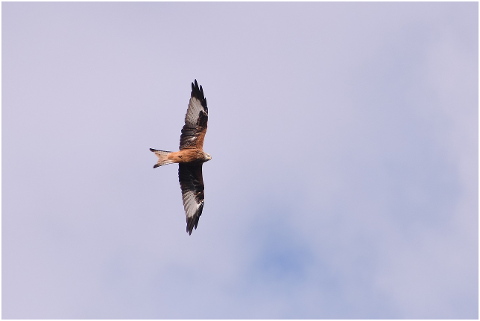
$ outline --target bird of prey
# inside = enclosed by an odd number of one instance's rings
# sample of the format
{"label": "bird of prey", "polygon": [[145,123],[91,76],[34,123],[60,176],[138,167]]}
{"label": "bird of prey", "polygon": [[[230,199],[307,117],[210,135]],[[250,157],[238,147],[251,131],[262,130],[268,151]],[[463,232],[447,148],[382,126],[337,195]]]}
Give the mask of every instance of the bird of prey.
{"label": "bird of prey", "polygon": [[202,171],[202,164],[212,159],[211,156],[203,151],[203,143],[207,128],[208,116],[207,100],[204,96],[202,85],[199,88],[196,78],[192,84],[191,96],[185,118],[185,124],[181,131],[179,151],[175,152],[160,150],[150,149],[158,158],[158,162],[152,167],[156,168],[167,164],[178,163],[179,165],[178,175],[183,198],[183,203],[186,216],[186,231],[191,235],[193,228],[197,228],[198,222],[203,210],[204,204],[204,185]]}

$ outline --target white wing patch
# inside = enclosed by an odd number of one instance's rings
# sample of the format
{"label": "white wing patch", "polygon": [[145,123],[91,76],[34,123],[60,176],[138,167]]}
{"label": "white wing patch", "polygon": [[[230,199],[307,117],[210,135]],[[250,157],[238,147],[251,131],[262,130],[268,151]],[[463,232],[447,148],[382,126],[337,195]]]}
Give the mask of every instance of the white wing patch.
{"label": "white wing patch", "polygon": [[193,217],[197,212],[201,205],[202,205],[203,201],[201,203],[197,203],[194,192],[192,191],[186,191],[183,195],[183,201],[184,207],[186,214],[187,217]]}
{"label": "white wing patch", "polygon": [[195,128],[200,114],[200,112],[205,112],[200,100],[194,97],[192,97],[189,102],[189,104],[185,118],[185,124],[189,126],[190,127]]}

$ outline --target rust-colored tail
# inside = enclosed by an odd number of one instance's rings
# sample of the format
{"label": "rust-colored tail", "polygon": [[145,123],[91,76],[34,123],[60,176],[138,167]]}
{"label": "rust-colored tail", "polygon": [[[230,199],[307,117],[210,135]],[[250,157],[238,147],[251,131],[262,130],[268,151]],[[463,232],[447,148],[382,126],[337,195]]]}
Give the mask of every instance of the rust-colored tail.
{"label": "rust-colored tail", "polygon": [[161,166],[173,163],[173,161],[168,159],[168,155],[172,152],[169,151],[157,150],[150,148],[151,151],[155,153],[155,154],[158,158],[158,162],[152,167],[156,168],[160,166]]}

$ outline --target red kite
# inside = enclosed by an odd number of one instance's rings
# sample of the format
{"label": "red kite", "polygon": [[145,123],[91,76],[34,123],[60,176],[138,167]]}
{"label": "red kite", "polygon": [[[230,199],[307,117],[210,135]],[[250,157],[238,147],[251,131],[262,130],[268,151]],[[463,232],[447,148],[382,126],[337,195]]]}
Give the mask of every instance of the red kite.
{"label": "red kite", "polygon": [[191,235],[193,228],[197,228],[198,222],[203,210],[204,202],[204,187],[202,171],[202,164],[212,159],[211,156],[203,151],[203,143],[207,128],[208,116],[207,102],[203,92],[202,86],[199,87],[196,79],[192,85],[191,96],[185,118],[185,124],[182,129],[180,139],[180,151],[174,152],[160,150],[150,149],[158,158],[158,162],[152,167],[156,168],[165,165],[175,163],[179,163],[179,169],[178,173],[183,199],[183,203],[186,215],[186,231]]}

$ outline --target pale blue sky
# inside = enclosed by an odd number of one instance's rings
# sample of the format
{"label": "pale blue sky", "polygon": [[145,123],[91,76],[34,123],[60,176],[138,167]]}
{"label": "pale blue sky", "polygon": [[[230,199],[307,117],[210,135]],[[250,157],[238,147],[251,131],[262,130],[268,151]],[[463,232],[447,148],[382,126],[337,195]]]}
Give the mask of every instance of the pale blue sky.
{"label": "pale blue sky", "polygon": [[[3,318],[478,318],[478,3],[153,3],[2,3],[2,150]],[[204,165],[205,207],[197,229],[188,237],[175,164],[153,170],[156,159],[148,148],[176,150],[193,79],[203,86],[209,105],[209,125],[204,148],[214,159]]]}

